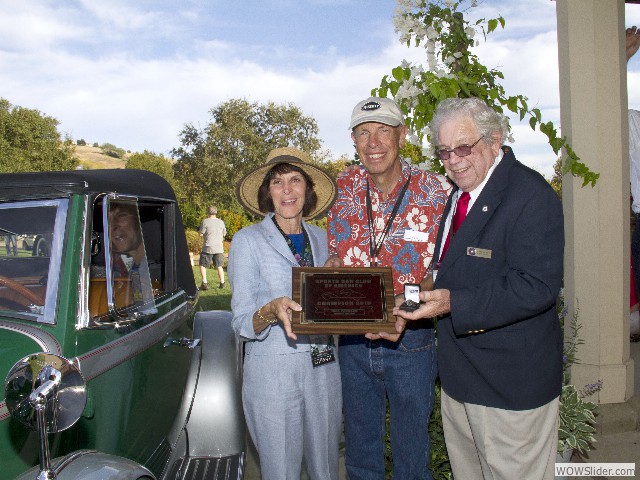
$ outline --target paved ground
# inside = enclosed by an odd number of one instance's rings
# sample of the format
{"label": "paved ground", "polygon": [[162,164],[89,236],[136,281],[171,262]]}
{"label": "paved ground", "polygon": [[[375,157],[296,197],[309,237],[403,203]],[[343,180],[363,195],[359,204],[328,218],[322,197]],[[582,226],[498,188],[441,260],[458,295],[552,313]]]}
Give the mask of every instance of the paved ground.
{"label": "paved ground", "polygon": [[[634,362],[634,386],[635,396],[625,404],[610,406],[606,409],[601,408],[602,412],[598,419],[602,430],[596,436],[597,441],[594,447],[588,454],[588,458],[582,459],[574,455],[572,462],[600,463],[604,462],[627,463],[636,463],[636,477],[640,479],[640,342],[630,344],[630,355]],[[571,477],[572,480],[601,480],[611,478],[626,478],[624,477],[610,477],[601,476],[597,477]],[[635,430],[632,428],[635,420]]]}
{"label": "paved ground", "polygon": [[[574,455],[571,462],[603,463],[601,462],[636,463],[636,477],[640,478],[640,410],[640,342],[631,343],[631,356],[634,360],[635,384],[635,398],[626,404],[603,411],[603,415],[607,418],[602,419],[604,431],[595,436],[597,441],[594,449],[589,452],[588,458],[580,458]],[[257,454],[249,439],[249,450],[245,476],[245,480],[260,480],[260,474]],[[568,477],[572,480],[606,480],[610,477]],[[340,474],[340,480],[346,480],[346,475],[342,458],[341,457]],[[630,431],[624,431],[632,428],[629,424],[635,420],[637,429]],[[304,473],[300,480],[307,480],[308,476]],[[614,477],[617,479],[626,477]]]}

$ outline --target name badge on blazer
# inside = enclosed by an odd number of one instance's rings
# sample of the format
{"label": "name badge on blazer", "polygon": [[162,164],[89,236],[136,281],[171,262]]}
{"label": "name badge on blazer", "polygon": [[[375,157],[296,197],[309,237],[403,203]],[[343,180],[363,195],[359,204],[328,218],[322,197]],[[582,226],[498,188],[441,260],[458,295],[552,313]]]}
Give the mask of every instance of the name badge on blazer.
{"label": "name badge on blazer", "polygon": [[468,256],[484,258],[489,259],[491,259],[492,255],[492,251],[488,249],[484,249],[476,247],[467,247],[466,251]]}

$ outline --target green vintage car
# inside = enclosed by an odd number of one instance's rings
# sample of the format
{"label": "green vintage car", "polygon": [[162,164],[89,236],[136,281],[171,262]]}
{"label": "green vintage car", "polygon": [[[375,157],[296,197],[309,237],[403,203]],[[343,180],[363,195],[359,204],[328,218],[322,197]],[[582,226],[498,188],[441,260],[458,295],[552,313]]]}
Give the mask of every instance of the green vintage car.
{"label": "green vintage car", "polygon": [[[245,460],[245,431],[241,403],[241,350],[230,326],[231,312],[196,312],[197,293],[180,213],[173,190],[165,180],[150,172],[129,169],[11,174],[0,175],[0,378],[4,378],[4,398],[0,399],[0,478],[121,479],[242,479]],[[43,239],[43,247],[33,254],[34,239]],[[21,248],[30,240],[31,249]]]}

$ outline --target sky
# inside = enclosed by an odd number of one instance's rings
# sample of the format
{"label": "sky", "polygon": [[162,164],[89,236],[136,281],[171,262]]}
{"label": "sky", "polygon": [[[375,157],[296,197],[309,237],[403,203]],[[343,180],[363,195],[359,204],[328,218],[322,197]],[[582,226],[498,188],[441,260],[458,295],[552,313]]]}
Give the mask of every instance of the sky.
{"label": "sky", "polygon": [[[74,140],[83,139],[90,144],[107,142],[130,151],[148,150],[168,157],[172,148],[180,146],[179,133],[187,122],[203,128],[211,121],[210,110],[235,97],[259,103],[292,103],[317,121],[323,149],[330,151],[333,158],[354,153],[348,127],[352,107],[380,84],[380,80],[404,59],[426,65],[424,49],[410,49],[401,44],[392,24],[396,0],[77,0],[0,0],[0,96],[16,106],[35,109],[60,121],[58,130]],[[474,51],[484,65],[501,70],[506,78],[501,82],[508,94],[521,94],[542,111],[544,121],[559,122],[559,102],[555,2],[548,0],[478,0],[479,6],[471,10],[468,18],[505,18],[507,27],[488,36]],[[555,156],[541,133],[532,131],[526,122],[512,121],[515,153],[518,159],[551,178]],[[640,107],[640,58],[640,54],[628,63],[629,106]],[[640,25],[640,5],[626,6],[626,25]]]}

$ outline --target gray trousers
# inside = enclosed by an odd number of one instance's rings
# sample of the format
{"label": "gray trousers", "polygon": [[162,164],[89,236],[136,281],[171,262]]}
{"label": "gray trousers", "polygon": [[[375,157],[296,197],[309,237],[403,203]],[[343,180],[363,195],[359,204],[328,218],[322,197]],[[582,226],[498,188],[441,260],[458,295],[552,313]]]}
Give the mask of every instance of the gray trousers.
{"label": "gray trousers", "polygon": [[337,361],[313,368],[310,351],[290,354],[261,356],[247,355],[244,362],[243,403],[245,416],[250,435],[259,454],[262,480],[300,480],[303,457],[309,477],[314,480],[338,480],[338,454],[341,429],[341,411],[342,405],[340,375]]}
{"label": "gray trousers", "polygon": [[543,406],[535,409],[521,411],[507,410],[460,402],[448,396],[443,388],[441,395],[441,407],[445,439],[454,478],[468,480],[511,480],[518,479],[541,480],[554,480],[554,467],[557,453],[559,397]]}

